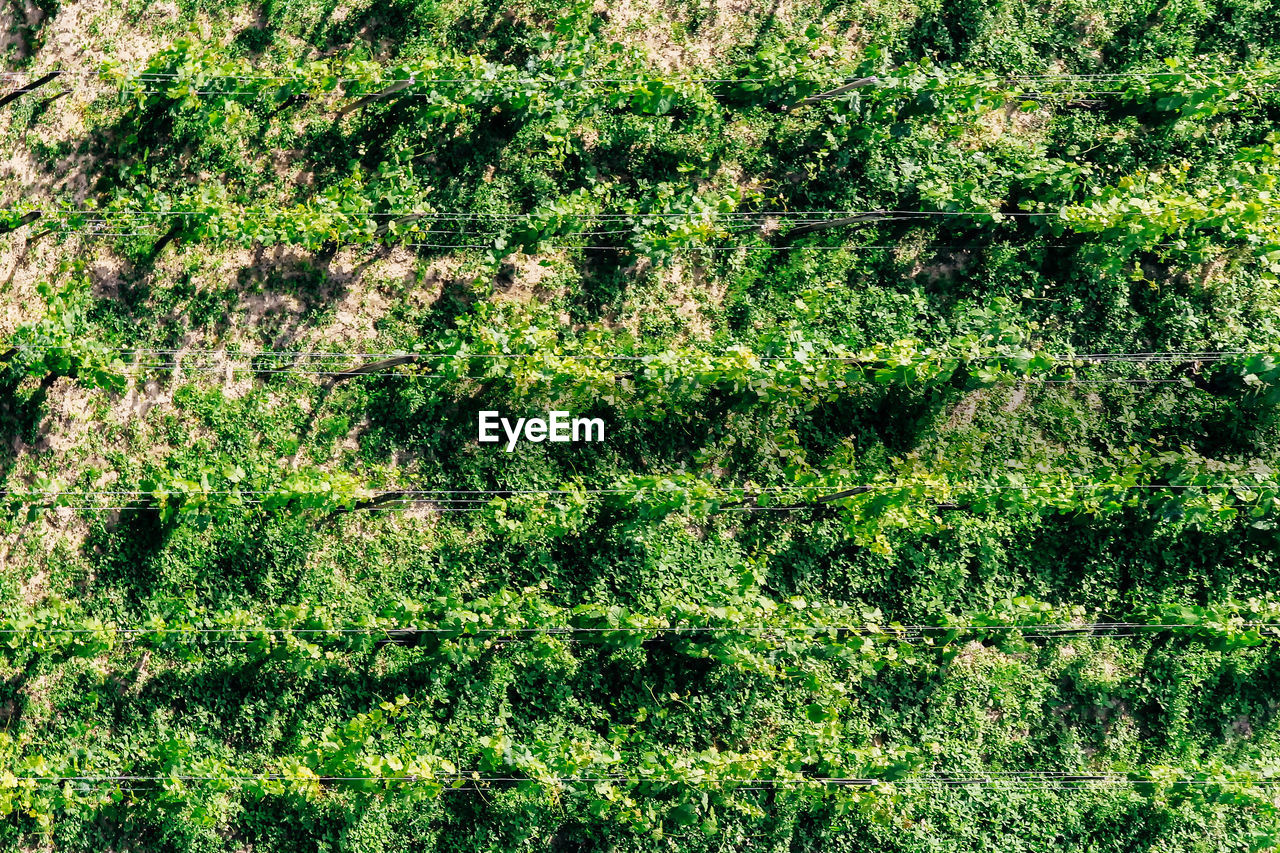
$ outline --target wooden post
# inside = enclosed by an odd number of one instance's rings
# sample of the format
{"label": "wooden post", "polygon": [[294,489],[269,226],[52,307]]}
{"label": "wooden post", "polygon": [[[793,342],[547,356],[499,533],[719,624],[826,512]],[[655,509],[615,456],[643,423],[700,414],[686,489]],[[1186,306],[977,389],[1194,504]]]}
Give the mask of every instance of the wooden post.
{"label": "wooden post", "polygon": [[388,369],[397,366],[416,362],[420,356],[414,354],[399,356],[367,364],[338,373],[332,380],[336,382],[357,376],[383,372]]}
{"label": "wooden post", "polygon": [[386,645],[398,645],[406,647],[416,647],[423,635],[419,630],[411,628],[404,629],[389,629],[385,632],[387,636],[376,641],[375,645],[379,648]]}
{"label": "wooden post", "polygon": [[59,71],[55,71],[44,75],[33,82],[26,85],[12,92],[0,99],[0,108],[28,93],[52,81],[63,74],[65,72]]}
{"label": "wooden post", "polygon": [[181,235],[182,227],[181,223],[175,223],[153,246],[150,252],[150,257],[154,259],[158,256],[163,249]]}
{"label": "wooden post", "polygon": [[379,92],[367,95],[340,109],[337,114],[340,119],[368,103],[396,93],[408,88],[416,82],[415,78],[411,77],[395,83]]}
{"label": "wooden post", "polygon": [[793,229],[786,234],[786,240],[802,235],[830,228],[859,223],[880,221],[891,218],[885,210],[878,210],[854,216],[803,225]]}
{"label": "wooden post", "polygon": [[15,230],[39,219],[42,215],[42,211],[30,211],[22,216],[20,220],[15,224],[0,228],[0,234],[10,233]]}
{"label": "wooden post", "polygon": [[787,112],[791,112],[808,105],[839,96],[855,89],[873,85],[878,82],[879,78],[872,76],[857,79],[840,87],[808,97],[787,108]]}
{"label": "wooden post", "polygon": [[285,99],[279,103],[268,113],[267,118],[270,119],[274,117],[287,107],[306,102],[312,99],[312,96],[308,94],[296,94]]}
{"label": "wooden post", "polygon": [[829,503],[841,499],[865,493],[872,489],[868,486],[858,486],[828,495],[820,496],[815,500],[819,503]]}
{"label": "wooden post", "polygon": [[407,497],[407,492],[400,490],[396,491],[386,492],[375,496],[367,500],[361,501],[354,504],[352,511],[364,510],[403,499]]}
{"label": "wooden post", "polygon": [[429,214],[423,213],[416,213],[407,215],[391,220],[386,220],[381,223],[375,231],[375,237],[381,237],[388,233],[392,225],[406,224],[426,217]]}

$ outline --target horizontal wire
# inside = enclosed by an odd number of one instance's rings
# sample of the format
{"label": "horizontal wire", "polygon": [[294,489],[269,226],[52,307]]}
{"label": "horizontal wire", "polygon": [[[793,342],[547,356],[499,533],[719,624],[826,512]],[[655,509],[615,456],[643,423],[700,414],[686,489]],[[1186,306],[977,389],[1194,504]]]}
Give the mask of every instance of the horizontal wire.
{"label": "horizontal wire", "polygon": [[[1086,73],[1074,72],[1009,73],[986,71],[987,77],[992,80],[1099,80],[1165,78],[1188,78],[1210,82],[1214,77],[1255,76],[1270,76],[1280,74],[1276,68],[1246,68],[1206,71],[1190,69],[1179,70],[1133,69],[1119,71]],[[646,78],[626,77],[579,77],[557,78],[535,77],[507,78],[424,78],[413,75],[406,78],[385,78],[384,82],[401,82],[405,81],[442,83],[461,82],[552,82],[556,81],[626,83],[644,82]],[[197,74],[158,71],[144,71],[126,76],[127,80],[183,79],[270,80],[292,81],[306,78],[304,74],[275,75],[255,72],[228,74],[204,73]],[[103,79],[101,66],[74,65],[37,70],[13,70],[0,72],[0,79],[43,76],[52,73],[65,76]],[[730,83],[764,83],[793,78],[767,77],[706,77],[655,75],[651,79],[657,82]],[[367,78],[353,77],[332,79],[337,84],[368,82]],[[416,61],[409,59],[398,64],[403,66]],[[387,65],[393,69],[398,63],[392,62]],[[980,76],[982,71],[972,72]]]}
{"label": "horizontal wire", "polygon": [[[421,512],[434,514],[484,512],[493,508],[486,506],[460,507],[449,505],[447,501],[403,500],[389,506],[359,507],[299,507],[304,510],[309,509],[325,510],[331,513]],[[827,506],[840,506],[833,502],[812,501],[800,504],[781,506],[736,506],[707,508],[709,514],[739,513],[755,514],[766,512],[799,512],[815,510]],[[157,505],[51,505],[37,505],[33,508],[49,511],[64,509],[76,511],[99,512],[159,510]],[[1259,488],[1275,488],[1274,483],[1263,486],[1251,484],[1231,486],[1227,485],[1196,487],[1207,489],[1213,488],[1252,491]],[[264,505],[264,501],[243,501],[218,509],[249,508]],[[188,513],[198,513],[200,507],[186,504],[178,506],[181,512]],[[1127,487],[1113,487],[1118,491]],[[660,492],[653,497],[662,497]]]}
{"label": "horizontal wire", "polygon": [[[680,246],[664,247],[658,250],[662,252],[690,252],[723,253],[746,251],[788,252],[793,251],[835,251],[884,250],[904,248],[899,246],[878,245],[872,246],[842,245],[792,245],[778,246],[753,244],[732,246]],[[628,245],[620,246],[599,246],[572,244],[539,244],[533,248],[539,251],[568,250],[611,252],[633,252],[645,248]],[[460,249],[494,249],[493,244],[460,244],[406,243],[401,245],[408,248]],[[1006,247],[1030,250],[1040,248],[1055,248],[1052,246],[1026,246],[1022,247]],[[1064,245],[1059,248],[1084,248],[1092,244]],[[95,236],[140,236],[135,233],[122,234],[94,235]],[[1174,244],[1154,244],[1150,248],[1170,246]],[[909,252],[914,247],[905,247]]]}
{"label": "horizontal wire", "polygon": [[[706,483],[671,489],[660,487],[590,487],[579,489],[402,489],[387,488],[386,494],[407,495],[483,495],[500,496],[603,494],[624,495],[631,494],[674,495],[700,488],[725,496],[765,494],[788,494],[805,491],[886,490],[925,487],[1003,491],[1008,490],[1021,491],[1068,487],[1081,490],[1132,490],[1139,489],[1164,490],[1223,488],[1260,488],[1280,486],[1280,482],[1263,482],[1241,483],[1234,481],[1191,484],[1078,482],[1070,479],[1058,479],[1030,485],[962,481],[939,483],[928,481],[910,481],[891,483],[757,486],[718,486]],[[94,496],[145,497],[154,495],[156,491],[137,490],[37,491],[23,492],[0,489],[0,502],[6,498],[48,498],[64,496]],[[280,495],[281,490],[255,490],[201,489],[192,491],[189,495]],[[438,498],[404,498],[405,502],[442,500]],[[455,500],[447,497],[443,501]]]}
{"label": "horizontal wire", "polygon": [[[986,248],[1023,250],[1027,251],[1050,248],[1091,248],[1098,244],[1038,244],[1015,246],[994,244],[965,246],[936,246],[864,245],[841,244],[833,245],[798,244],[782,245],[742,244],[731,246],[702,246],[684,245],[664,247],[654,250],[669,253],[688,253],[775,252],[830,251],[856,252],[861,250],[872,251],[901,249],[906,251],[952,249],[968,251]],[[512,253],[570,250],[602,252],[629,252],[644,251],[647,247],[631,245],[539,244],[527,251],[519,246],[506,247]],[[161,237],[160,231],[97,231],[85,229],[54,229],[59,234],[76,234],[86,237]],[[406,248],[449,249],[495,249],[494,243],[426,243],[417,242],[398,244]],[[1147,248],[1176,247],[1181,243],[1152,243]],[[565,236],[579,236],[584,232],[576,232]],[[632,230],[619,233],[637,233]],[[363,245],[357,242],[346,245]]]}
{"label": "horizontal wire", "polygon": [[[167,638],[175,636],[237,634],[322,635],[378,635],[395,633],[485,635],[645,634],[715,633],[754,636],[770,629],[791,634],[805,634],[809,632],[839,632],[870,636],[889,635],[924,635],[932,633],[1001,631],[1017,631],[1028,637],[1080,639],[1109,639],[1118,635],[1076,632],[1096,631],[1165,631],[1192,628],[1213,630],[1213,626],[1205,623],[1092,622],[1088,623],[1043,623],[980,625],[908,625],[888,623],[873,628],[866,624],[820,624],[797,627],[758,625],[752,627],[679,625],[581,627],[572,625],[533,627],[440,628],[399,625],[344,628],[285,628],[251,625],[237,627],[211,628],[186,625],[151,627],[119,626],[109,623],[97,628],[25,627],[0,629],[0,635],[99,634],[164,634]],[[1230,623],[1231,628],[1280,628],[1280,622],[1244,620]],[[1140,636],[1135,633],[1118,636]]]}
{"label": "horizontal wire", "polygon": [[[396,373],[394,366],[381,371],[357,372],[359,368],[339,370],[321,370],[301,368],[273,368],[230,365],[156,365],[134,364],[116,372],[122,375],[138,377],[148,372],[182,372],[216,374],[294,375],[309,376],[345,376],[349,377],[368,376],[452,380],[493,380],[501,378],[502,374],[483,373],[471,374]],[[1159,379],[1135,377],[1122,377],[1098,379],[1078,378],[1051,379],[1047,378],[1019,378],[1010,376],[1006,379],[996,380],[991,384],[1097,384],[1120,383],[1145,384],[1188,384],[1191,380],[1180,378]]]}
{"label": "horizontal wire", "polygon": [[[449,631],[426,632],[410,628],[390,628],[373,631],[368,636],[381,635],[384,630],[411,633],[457,634],[456,639],[491,637],[490,642],[496,645],[507,645],[523,639],[540,636],[555,637],[572,644],[584,644],[589,641],[573,638],[573,633],[554,629],[539,629],[526,633],[509,632],[511,636],[503,636],[504,632],[489,634]],[[1074,633],[1054,632],[1042,633],[1022,632],[1017,636],[1027,640],[1050,640],[1054,639],[1092,641],[1146,637],[1151,635],[1136,630],[1118,630],[1105,633]],[[817,637],[809,636],[799,629],[791,635],[767,634],[746,630],[712,629],[715,633],[741,636],[765,642],[795,643],[808,639],[810,647],[821,648],[825,645]],[[914,640],[926,639],[923,635],[885,631],[889,638],[911,646]],[[194,643],[197,639],[181,629],[165,629],[170,632],[162,639],[167,640],[178,639]],[[260,643],[261,639],[243,639],[232,638],[219,640],[219,645],[248,646]],[[680,630],[655,629],[649,632],[655,639],[671,634],[688,633]],[[133,645],[141,640],[128,636],[121,639],[121,645]],[[245,634],[264,633],[260,630],[245,628],[238,631]],[[1273,628],[1250,625],[1246,628],[1275,632]],[[48,629],[47,633],[51,635],[70,632],[62,629]],[[103,634],[112,632],[104,629],[85,633]],[[384,637],[395,646],[394,638],[389,636]],[[874,636],[863,633],[854,636]]]}
{"label": "horizontal wire", "polygon": [[1177,779],[1084,773],[1047,776],[998,777],[993,773],[957,774],[953,777],[938,775],[890,779],[837,777],[781,778],[754,777],[748,778],[702,776],[694,779],[672,778],[646,774],[537,777],[497,776],[476,778],[475,774],[456,773],[435,775],[412,775],[393,777],[310,775],[303,777],[274,774],[230,776],[175,774],[167,775],[140,775],[114,774],[65,776],[45,775],[12,776],[18,782],[54,783],[171,782],[211,782],[227,784],[273,782],[322,783],[353,782],[385,784],[438,784],[453,781],[475,784],[516,783],[557,784],[614,783],[684,786],[715,785],[819,785],[853,787],[869,787],[885,785],[909,785],[959,787],[1014,786],[1030,788],[1090,785],[1136,785],[1149,784],[1210,786],[1223,784],[1268,785],[1280,784],[1280,779],[1261,778],[1244,781],[1229,779]]}
{"label": "horizontal wire", "polygon": [[[965,211],[872,209],[868,210],[824,210],[790,211],[784,210],[709,212],[694,211],[690,212],[586,213],[568,215],[562,218],[573,220],[630,220],[651,218],[706,219],[757,217],[823,217],[802,224],[819,224],[827,221],[827,217],[845,218],[860,215],[916,217],[941,216],[1059,217],[1061,213],[1042,211],[1024,211],[1006,212],[969,210]],[[556,218],[548,214],[493,214],[462,211],[437,211],[406,210],[363,214],[373,218],[415,216],[426,218],[465,220],[508,220],[549,219]],[[191,210],[130,209],[117,212],[130,217],[157,216],[212,215],[221,211]],[[119,218],[114,210],[97,208],[43,211],[65,215],[100,214],[112,214],[112,219]],[[32,208],[0,208],[0,213],[30,213]],[[323,208],[313,208],[313,212],[340,212],[348,216],[349,211],[327,211]]]}
{"label": "horizontal wire", "polygon": [[[244,359],[287,357],[292,358],[342,358],[366,360],[413,356],[417,359],[545,359],[632,361],[649,361],[661,364],[667,361],[692,361],[707,358],[729,358],[743,355],[741,351],[728,350],[719,352],[681,354],[666,352],[614,354],[607,353],[541,352],[514,353],[502,352],[438,352],[405,350],[378,352],[364,352],[263,350],[254,352],[237,352],[224,349],[218,350],[126,348],[108,350],[124,355],[191,356],[195,358],[214,358],[234,356]],[[1274,349],[1203,350],[1126,352],[1038,353],[1056,361],[1091,361],[1147,364],[1194,360],[1207,361],[1242,356],[1280,356],[1280,346]],[[837,361],[851,363],[878,363],[884,359],[852,352],[844,355],[826,355],[803,351],[785,355],[749,355],[756,361]],[[0,346],[21,351],[45,352],[80,348],[78,344],[56,345],[0,342]],[[969,362],[993,362],[1011,359],[1012,355],[993,354],[959,359]],[[176,360],[158,366],[185,366]],[[934,348],[928,346],[924,352],[933,352]]]}
{"label": "horizontal wire", "polygon": [[[915,490],[923,487],[951,493],[962,493],[966,490],[1026,492],[1070,489],[1083,491],[1126,492],[1135,490],[1162,491],[1196,491],[1213,492],[1219,490],[1254,492],[1280,488],[1278,482],[1226,482],[1189,485],[1182,484],[1078,484],[1067,482],[1047,482],[1039,485],[961,484],[912,483],[858,486],[862,494],[877,492]],[[360,506],[357,500],[346,511],[352,512],[417,510],[433,512],[479,512],[492,509],[488,501],[472,498],[430,497],[389,497],[374,495],[392,506]],[[62,494],[77,497],[155,497],[155,492],[120,493],[116,492],[55,493],[0,494],[0,501],[9,499],[36,504],[37,508],[98,511],[161,509],[161,505],[140,503],[120,505],[85,504],[58,504],[55,499]],[[285,492],[210,490],[185,493],[166,493],[165,498],[176,502],[168,505],[190,512],[199,510],[200,504],[182,503],[182,499],[249,494],[276,495],[287,499],[296,497]],[[780,497],[797,500],[793,495],[806,491],[806,486],[772,490],[718,489],[691,496],[696,500],[710,500],[776,494]],[[743,506],[717,508],[717,512],[797,511],[831,505],[844,498],[823,499],[818,497],[797,505],[779,506]],[[665,497],[685,496],[682,492],[661,489],[597,490],[586,489],[580,494],[604,494],[641,496],[659,500]],[[495,497],[540,495],[548,497],[575,493],[557,490],[494,493]],[[251,498],[226,505],[246,508],[269,505],[270,500]],[[386,495],[403,494],[397,490],[389,490]],[[295,496],[303,500],[316,494]],[[40,507],[41,501],[55,501]]]}
{"label": "horizontal wire", "polygon": [[[354,378],[369,377],[407,379],[453,380],[460,379],[478,380],[497,378],[484,375],[451,376],[439,374],[422,374],[384,371],[365,373],[351,373],[347,371],[316,371],[285,369],[261,369],[245,367],[205,368],[182,368],[156,368],[155,370],[165,372],[177,372],[188,371],[192,373],[221,374],[251,373],[257,375],[274,375],[348,377]],[[1091,380],[1087,379],[1023,379],[1011,378],[994,384],[1017,386],[1056,385],[1116,385],[1123,384],[1139,386],[1152,385],[1189,385],[1189,380],[1171,379],[1116,378]],[[125,370],[122,375],[140,378],[146,370]]]}
{"label": "horizontal wire", "polygon": [[[1122,89],[1075,89],[1056,91],[1014,90],[999,90],[998,94],[1030,100],[1071,99],[1107,95],[1123,95],[1140,96],[1148,93],[1130,88]],[[278,93],[269,90],[253,89],[188,89],[183,95],[253,98],[257,99],[274,98]],[[437,96],[435,92],[422,92],[405,89],[391,93],[374,92],[364,93],[331,93],[334,97],[369,98],[374,99],[429,98]],[[610,85],[607,81],[576,81],[547,80],[521,82],[509,81],[507,85],[538,85],[548,88],[571,89],[576,86]],[[1280,87],[1273,85],[1242,87],[1236,92],[1250,94],[1280,91]],[[173,96],[168,88],[142,88],[133,90],[133,94]],[[1157,94],[1177,94],[1179,90],[1166,90]],[[434,81],[440,83],[464,83],[473,81]]]}
{"label": "horizontal wire", "polygon": [[[353,512],[392,512],[410,510],[435,513],[468,512],[482,512],[485,508],[479,507],[474,508],[458,507],[443,507],[415,502],[410,502],[414,506],[384,507],[354,507],[346,511]],[[116,511],[135,510],[156,507],[87,505],[82,506],[68,505],[54,505],[47,509],[65,509],[81,511]],[[242,506],[256,506],[261,502],[244,502]]]}
{"label": "horizontal wire", "polygon": [[[1178,77],[1185,78],[1196,73],[1219,76],[1264,76],[1280,74],[1280,70],[1272,68],[1242,68],[1207,72],[1188,70],[1149,70],[1133,69],[1121,71],[1085,73],[1070,72],[1014,73],[986,72],[991,79],[1008,80],[1041,79],[1062,80],[1095,80]],[[184,79],[196,76],[206,79],[256,80],[298,80],[300,75],[274,75],[257,73],[217,74],[202,73],[198,75],[176,72],[147,71],[127,76],[127,79]],[[101,68],[90,69],[83,66],[63,67],[38,70],[13,70],[0,72],[0,78],[39,76],[54,73],[66,76],[86,76],[102,79]],[[655,75],[655,79],[672,82],[774,82],[780,77],[687,77]],[[414,76],[409,78],[386,78],[386,82],[397,82],[410,79],[419,82],[500,82],[490,78],[422,78]],[[578,81],[621,82],[638,82],[636,77],[573,77],[569,78],[552,78]],[[336,83],[354,83],[367,82],[366,78],[333,78]],[[528,77],[506,79],[542,81],[548,78]],[[406,60],[404,65],[414,60]]]}
{"label": "horizontal wire", "polygon": [[[546,89],[571,91],[585,87],[608,86],[643,86],[651,82],[662,84],[679,83],[725,83],[740,82],[725,78],[700,80],[654,79],[650,81],[630,79],[588,78],[428,79],[399,78],[381,81],[380,85],[409,82],[412,87],[420,84],[457,85],[487,83],[490,91],[506,86],[535,86]],[[998,89],[990,93],[1033,100],[1068,99],[1106,95],[1123,95],[1140,96],[1148,93],[1138,88],[1081,88],[1041,90]],[[182,96],[268,98],[278,97],[279,92],[264,88],[188,88],[182,91]],[[397,91],[341,92],[332,89],[319,94],[335,97],[380,99],[431,98],[439,94],[432,91],[418,91],[408,87]],[[148,87],[146,83],[159,82],[143,80],[141,87],[126,89],[126,83],[113,84],[103,80],[104,86],[120,90],[127,94],[174,96],[170,87]],[[1175,94],[1185,90],[1194,91],[1195,84],[1220,85],[1219,81],[1209,79],[1193,80],[1183,89],[1156,90],[1155,94]],[[1241,86],[1236,93],[1251,94],[1276,91],[1280,88],[1273,84]],[[179,82],[206,86],[211,77],[197,78],[193,76]],[[1014,80],[993,80],[968,85],[1016,84]],[[1072,82],[1071,78],[1043,78],[1042,83]],[[780,82],[765,80],[753,80],[744,82]],[[895,87],[882,87],[892,92]],[[306,81],[296,80],[304,86]],[[85,84],[72,82],[73,86]],[[1120,81],[1098,81],[1103,83]]]}

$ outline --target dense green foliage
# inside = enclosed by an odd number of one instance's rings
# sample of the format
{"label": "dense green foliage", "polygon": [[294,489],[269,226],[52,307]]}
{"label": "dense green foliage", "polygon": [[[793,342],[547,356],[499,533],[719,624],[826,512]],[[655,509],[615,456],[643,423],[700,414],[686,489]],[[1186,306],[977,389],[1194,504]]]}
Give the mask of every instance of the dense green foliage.
{"label": "dense green foliage", "polygon": [[[560,4],[443,0],[33,4],[7,23],[0,227],[7,273],[0,367],[0,815],[5,849],[335,851],[1249,851],[1280,848],[1280,291],[1280,9],[1272,2],[976,2]],[[603,442],[499,446],[475,441],[480,410],[536,417],[556,408],[604,421]]]}

